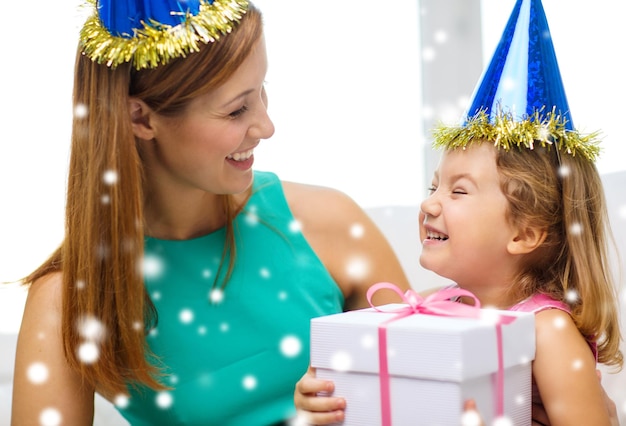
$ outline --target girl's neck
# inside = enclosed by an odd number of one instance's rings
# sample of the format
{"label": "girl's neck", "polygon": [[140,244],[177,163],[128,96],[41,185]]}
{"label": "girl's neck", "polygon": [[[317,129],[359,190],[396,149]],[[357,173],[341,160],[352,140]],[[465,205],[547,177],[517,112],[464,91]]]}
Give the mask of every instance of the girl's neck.
{"label": "girl's neck", "polygon": [[[470,288],[460,285],[460,287],[473,293],[480,302],[483,308],[488,307],[503,310],[507,310],[519,302],[510,292],[507,287],[500,287],[496,288],[492,287]],[[469,298],[462,298],[462,303],[473,304],[473,301]]]}

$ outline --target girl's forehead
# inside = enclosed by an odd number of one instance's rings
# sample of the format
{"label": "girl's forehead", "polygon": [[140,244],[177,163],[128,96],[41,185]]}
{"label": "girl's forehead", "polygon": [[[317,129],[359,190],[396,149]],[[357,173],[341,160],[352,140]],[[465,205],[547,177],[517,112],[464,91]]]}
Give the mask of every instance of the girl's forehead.
{"label": "girl's forehead", "polygon": [[453,148],[444,150],[441,157],[441,163],[448,162],[463,163],[488,162],[492,161],[495,166],[496,149],[492,144],[484,142],[477,142],[465,147]]}
{"label": "girl's forehead", "polygon": [[435,177],[442,179],[462,175],[472,175],[476,177],[492,178],[497,176],[496,157],[496,150],[490,143],[481,143],[462,148],[446,149],[441,155],[439,164],[435,171]]}

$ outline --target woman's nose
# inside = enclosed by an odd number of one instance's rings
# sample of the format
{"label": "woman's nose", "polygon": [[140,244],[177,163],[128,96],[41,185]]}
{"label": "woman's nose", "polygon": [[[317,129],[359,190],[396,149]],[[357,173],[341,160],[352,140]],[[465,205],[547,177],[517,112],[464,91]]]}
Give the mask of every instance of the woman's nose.
{"label": "woman's nose", "polygon": [[267,139],[271,138],[274,133],[275,128],[271,118],[267,112],[267,108],[264,105],[259,108],[257,115],[257,120],[251,128],[249,132],[251,137],[255,139]]}

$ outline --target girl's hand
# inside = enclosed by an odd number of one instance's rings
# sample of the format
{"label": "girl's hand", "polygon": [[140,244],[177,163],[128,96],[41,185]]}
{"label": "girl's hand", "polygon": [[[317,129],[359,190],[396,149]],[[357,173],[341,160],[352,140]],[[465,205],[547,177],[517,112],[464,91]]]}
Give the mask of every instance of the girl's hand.
{"label": "girl's hand", "polygon": [[[343,421],[345,416],[344,410],[346,406],[345,398],[331,396],[334,390],[334,385],[332,381],[315,378],[315,370],[310,366],[304,376],[296,383],[294,395],[294,402],[298,412],[298,418],[304,420],[305,424],[314,425],[325,425]],[[324,395],[317,395],[321,393]]]}

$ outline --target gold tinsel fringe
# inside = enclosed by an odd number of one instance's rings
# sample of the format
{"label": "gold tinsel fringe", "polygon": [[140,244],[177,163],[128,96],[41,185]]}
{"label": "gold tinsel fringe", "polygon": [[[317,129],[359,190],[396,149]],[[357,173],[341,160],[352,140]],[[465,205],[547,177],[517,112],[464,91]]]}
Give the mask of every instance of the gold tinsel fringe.
{"label": "gold tinsel fringe", "polygon": [[96,0],[86,0],[94,6],[94,13],[88,18],[80,32],[80,37],[83,53],[96,62],[114,68],[123,63],[131,61],[136,69],[154,68],[168,62],[173,58],[184,57],[191,52],[199,51],[199,43],[208,43],[216,41],[223,35],[232,31],[234,24],[238,22],[247,11],[248,0],[215,0],[211,5],[206,1],[201,1],[199,11],[197,15],[188,14],[184,22],[175,26],[166,25],[153,21],[144,25],[142,29],[137,29],[131,38],[127,38],[113,35],[103,26],[97,12]]}
{"label": "gold tinsel fringe", "polygon": [[508,150],[514,147],[533,150],[535,144],[539,142],[543,146],[555,146],[559,151],[573,156],[580,155],[594,163],[600,152],[599,141],[599,132],[583,135],[576,131],[570,131],[565,128],[567,121],[553,110],[544,115],[541,110],[521,121],[515,120],[511,114],[498,111],[491,119],[485,111],[481,110],[472,117],[467,120],[465,124],[457,126],[438,125],[433,132],[434,140],[432,145],[436,148],[443,148],[450,149],[469,146],[473,141],[485,140],[494,142],[494,146]]}

